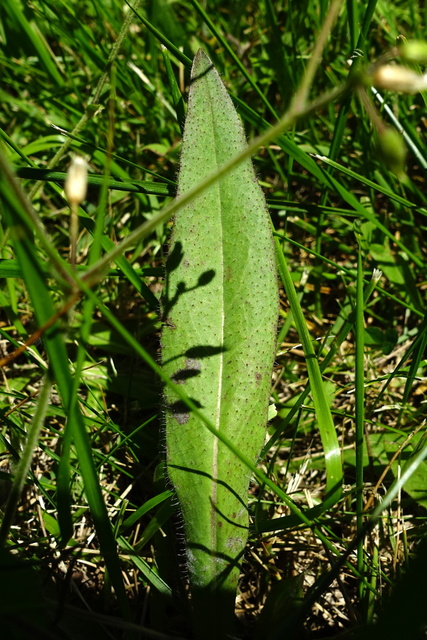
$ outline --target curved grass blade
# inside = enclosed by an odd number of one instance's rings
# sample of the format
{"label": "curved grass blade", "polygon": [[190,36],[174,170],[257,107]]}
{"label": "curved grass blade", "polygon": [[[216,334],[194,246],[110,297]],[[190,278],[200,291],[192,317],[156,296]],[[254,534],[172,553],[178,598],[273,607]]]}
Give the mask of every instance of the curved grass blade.
{"label": "curved grass blade", "polygon": [[[172,195],[172,186],[166,183],[144,181],[142,180],[128,180],[108,177],[107,182],[108,188],[116,190],[143,194],[147,195],[168,196]],[[64,182],[67,176],[66,172],[56,171],[41,168],[25,167],[15,167],[16,175],[21,178],[33,180],[41,180],[51,182]],[[106,181],[105,176],[98,176],[92,174],[88,176],[88,184],[102,187]]]}
{"label": "curved grass blade", "polygon": [[[124,616],[129,618],[129,606],[123,583],[116,544],[96,472],[89,439],[78,404],[72,396],[73,380],[69,369],[65,341],[59,326],[57,322],[44,333],[44,343],[49,359],[53,380],[57,384],[65,409],[68,413],[67,429],[71,430],[76,449],[87,498],[98,535],[101,551],[105,559],[107,568]],[[33,238],[33,231],[28,224],[26,206],[29,206],[6,162],[0,157],[0,193],[3,207],[2,211],[14,242],[14,247],[39,326],[45,324],[55,313],[53,301],[36,250]]]}
{"label": "curved grass blade", "polygon": [[277,236],[275,239],[277,252],[279,271],[291,308],[300,339],[304,350],[310,382],[313,401],[324,451],[326,472],[327,472],[326,494],[322,510],[336,503],[341,495],[341,488],[343,477],[343,472],[341,458],[341,452],[324,387],[319,364],[307,327],[301,307]]}
{"label": "curved grass blade", "polygon": [[53,54],[49,49],[44,39],[39,31],[27,18],[19,3],[12,0],[5,0],[3,7],[5,11],[14,23],[16,27],[29,41],[41,65],[43,65],[48,75],[57,87],[64,87],[64,81],[59,71],[57,62]]}
{"label": "curved grass blade", "polygon": [[[270,225],[263,195],[257,183],[250,161],[246,161],[231,171],[218,183],[177,213],[168,263],[164,309],[166,320],[162,337],[164,372],[177,384],[181,384],[191,399],[215,425],[216,430],[228,437],[254,462],[263,444],[275,346],[278,299],[276,271]],[[248,530],[247,494],[249,481],[247,469],[178,397],[172,389],[166,388],[166,437],[168,474],[176,492],[182,514],[196,637],[222,638],[231,625],[239,570]],[[206,54],[199,50],[194,60],[179,179],[179,193],[185,193],[246,145],[242,126],[224,86]]]}

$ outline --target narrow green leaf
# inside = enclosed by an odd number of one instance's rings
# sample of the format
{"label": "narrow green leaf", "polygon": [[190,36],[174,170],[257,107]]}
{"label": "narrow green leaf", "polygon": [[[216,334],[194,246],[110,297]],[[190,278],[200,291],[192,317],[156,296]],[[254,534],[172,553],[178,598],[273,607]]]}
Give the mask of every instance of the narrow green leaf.
{"label": "narrow green leaf", "polygon": [[162,594],[169,597],[172,595],[170,587],[165,583],[147,562],[138,555],[124,537],[120,536],[117,541],[121,548],[128,553],[132,561],[141,572],[149,583]]}
{"label": "narrow green leaf", "polygon": [[303,345],[311,387],[311,392],[315,409],[325,457],[325,465],[327,473],[326,495],[323,505],[318,509],[321,511],[337,502],[341,495],[341,488],[343,477],[340,448],[323,382],[319,364],[307,327],[305,319],[278,238],[274,238],[276,243],[279,270],[291,308],[300,339]]}
{"label": "narrow green leaf", "polygon": [[313,157],[322,162],[348,176],[355,179],[369,187],[385,195],[392,200],[393,200],[404,206],[415,209],[416,205],[387,188],[382,186],[377,183],[341,164],[332,160],[329,157],[313,154]]}
{"label": "narrow green leaf", "polygon": [[172,100],[176,113],[177,120],[181,128],[181,132],[183,133],[183,125],[185,118],[185,107],[183,97],[173,70],[168,50],[164,47],[162,47],[162,52],[172,96]]}
{"label": "narrow green leaf", "polygon": [[36,28],[35,24],[29,21],[26,16],[20,2],[16,0],[6,0],[2,3],[5,11],[15,23],[16,27],[21,31],[20,35],[23,39],[23,43],[27,37],[39,60],[39,64],[43,65],[51,80],[59,87],[64,86],[64,81],[61,76],[58,69],[57,63],[53,54],[49,49],[40,31]]}
{"label": "narrow green leaf", "polygon": [[[356,525],[358,535],[362,531],[363,525],[363,514],[364,502],[363,498],[364,480],[363,458],[364,448],[365,402],[365,353],[364,330],[365,324],[363,292],[363,272],[361,248],[360,246],[358,257],[357,268],[357,276],[355,318],[356,350],[355,355],[355,432],[356,440],[355,444],[356,466]],[[357,567],[360,573],[363,573],[364,553],[363,539],[357,547]],[[364,596],[364,586],[360,583],[359,588],[360,597]]]}
{"label": "narrow green leaf", "polygon": [[130,516],[122,523],[120,529],[120,534],[128,528],[132,526],[144,515],[149,511],[159,504],[171,497],[171,491],[164,491],[162,493],[147,501],[142,505]]}
{"label": "narrow green leaf", "polygon": [[[182,384],[187,394],[223,435],[227,436],[249,459],[256,460],[264,440],[275,341],[278,306],[277,280],[270,224],[263,195],[257,183],[250,161],[246,161],[177,213],[168,263],[164,311],[166,320],[162,337],[164,372],[177,384]],[[167,469],[178,499],[183,521],[196,636],[207,638],[220,637],[228,629],[232,617],[240,563],[247,537],[248,522],[247,495],[249,478],[247,469],[221,441],[205,428],[200,418],[189,410],[171,388],[165,391],[167,408],[166,423]],[[194,60],[179,179],[179,192],[184,193],[246,146],[242,126],[224,86],[206,54],[200,51]]]}
{"label": "narrow green leaf", "polygon": [[[172,186],[166,183],[144,181],[140,180],[130,180],[107,177],[107,182],[108,188],[114,190],[162,196],[168,196],[173,194],[173,190]],[[17,177],[33,180],[42,180],[50,182],[64,182],[67,176],[66,172],[56,171],[45,169],[29,167],[15,167]],[[102,186],[105,183],[106,177],[90,174],[88,177],[88,185]]]}
{"label": "narrow green leaf", "polygon": [[[121,276],[122,272],[127,275],[125,270],[131,268],[133,273],[139,278],[149,276],[162,276],[163,270],[159,268],[142,268],[134,269],[127,260],[127,264],[122,269],[111,269],[107,272],[108,277],[114,277]],[[23,278],[23,273],[18,261],[14,259],[4,259],[0,258],[0,278]],[[46,263],[41,263],[39,266],[44,274],[48,276],[52,274],[51,264]],[[105,236],[106,240],[102,246],[107,250],[115,244]],[[76,272],[83,274],[87,269],[86,265],[76,265]],[[93,229],[93,224],[86,224],[86,220],[91,219],[81,215],[85,227],[89,230]],[[139,292],[141,287],[141,282],[134,282],[129,276],[129,279],[136,287]],[[126,263],[122,262],[121,267]],[[158,301],[154,299],[156,303]]]}
{"label": "narrow green leaf", "polygon": [[[63,402],[68,414],[67,430],[71,430],[78,457],[86,494],[97,531],[101,549],[124,616],[129,617],[129,606],[124,587],[115,541],[92,456],[89,438],[78,405],[72,397],[73,379],[69,369],[65,341],[58,322],[44,333],[44,342],[53,376],[62,397]],[[27,289],[33,305],[35,316],[40,327],[55,315],[55,307],[40,264],[33,237],[33,232],[28,223],[28,204],[7,164],[0,154],[0,193],[5,221],[10,231],[18,261],[24,277]]]}

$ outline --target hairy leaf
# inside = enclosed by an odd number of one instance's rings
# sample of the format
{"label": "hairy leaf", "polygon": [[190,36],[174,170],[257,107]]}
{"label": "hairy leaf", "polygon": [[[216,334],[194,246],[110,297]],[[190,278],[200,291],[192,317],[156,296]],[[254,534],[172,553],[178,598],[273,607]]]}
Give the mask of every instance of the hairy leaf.
{"label": "hairy leaf", "polygon": [[[264,442],[271,377],[275,346],[278,299],[275,259],[269,219],[263,194],[256,180],[251,162],[247,161],[237,167],[176,215],[168,262],[164,302],[165,323],[162,338],[162,355],[164,370],[176,384],[182,385],[188,396],[219,431],[228,437],[254,462]],[[248,469],[221,443],[174,393],[166,388],[166,438],[168,474],[176,492],[183,522],[188,572],[197,637],[219,637],[228,629],[232,616],[240,564],[247,538],[248,524],[247,498],[249,479]],[[199,50],[193,64],[179,178],[179,192],[184,193],[239,152],[246,143],[241,123],[220,78],[206,54]]]}

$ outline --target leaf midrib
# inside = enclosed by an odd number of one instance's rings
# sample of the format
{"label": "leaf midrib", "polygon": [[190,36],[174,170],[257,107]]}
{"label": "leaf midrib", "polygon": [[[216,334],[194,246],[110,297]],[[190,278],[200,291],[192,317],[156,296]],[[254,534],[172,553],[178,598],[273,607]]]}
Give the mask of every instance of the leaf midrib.
{"label": "leaf midrib", "polygon": [[[215,186],[217,193],[217,200],[220,211],[219,219],[220,223],[219,227],[221,252],[220,259],[221,272],[219,275],[221,281],[220,334],[220,345],[224,348],[225,328],[225,308],[224,285],[224,268],[223,213],[222,198],[221,194],[223,181],[221,180]],[[213,548],[216,548],[217,529],[215,523],[216,506],[218,497],[218,477],[219,455],[219,439],[214,436],[213,446],[212,469],[212,474],[213,478],[212,485],[211,518],[211,536]],[[217,392],[217,403],[215,419],[216,430],[220,430],[222,398],[224,363],[224,353],[222,350],[219,355],[218,385]],[[213,139],[216,143],[212,145],[216,170],[219,165],[217,151],[218,147],[216,139],[215,116],[213,109],[215,97],[211,95],[210,87],[208,84],[210,117],[210,121]]]}

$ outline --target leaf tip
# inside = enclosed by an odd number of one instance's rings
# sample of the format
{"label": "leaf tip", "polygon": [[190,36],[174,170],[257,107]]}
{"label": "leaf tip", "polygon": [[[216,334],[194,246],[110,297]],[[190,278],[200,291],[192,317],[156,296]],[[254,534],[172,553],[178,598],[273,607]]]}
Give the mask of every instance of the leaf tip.
{"label": "leaf tip", "polygon": [[209,71],[214,69],[214,66],[208,55],[206,53],[202,48],[199,48],[194,58],[193,63],[191,74],[192,79],[195,79],[201,75],[206,73]]}

